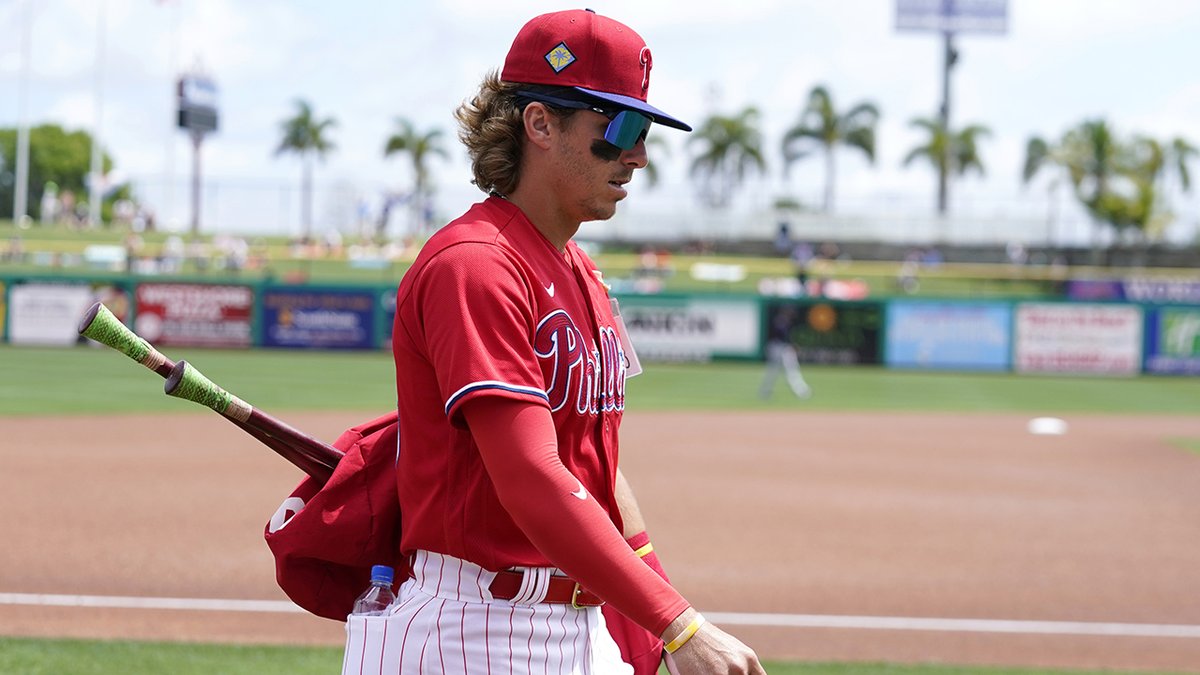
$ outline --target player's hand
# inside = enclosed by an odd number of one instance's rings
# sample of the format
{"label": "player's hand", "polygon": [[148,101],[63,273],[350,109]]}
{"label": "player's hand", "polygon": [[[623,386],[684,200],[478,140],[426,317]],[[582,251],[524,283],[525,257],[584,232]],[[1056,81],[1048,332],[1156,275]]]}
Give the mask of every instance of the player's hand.
{"label": "player's hand", "polygon": [[736,638],[726,633],[710,623],[704,623],[689,641],[672,654],[667,655],[668,668],[673,675],[702,675],[717,674],[744,675],[765,675],[765,671],[754,651]]}

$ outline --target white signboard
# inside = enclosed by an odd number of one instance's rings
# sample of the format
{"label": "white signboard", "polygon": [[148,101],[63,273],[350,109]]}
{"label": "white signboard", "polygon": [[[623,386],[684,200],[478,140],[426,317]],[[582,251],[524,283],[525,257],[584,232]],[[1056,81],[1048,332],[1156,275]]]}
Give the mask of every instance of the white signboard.
{"label": "white signboard", "polygon": [[641,360],[707,360],[714,356],[751,357],[758,353],[760,341],[760,317],[757,303],[750,300],[739,301],[698,298],[675,299],[658,296],[624,296],[619,299],[622,314],[632,342]]}
{"label": "white signboard", "polygon": [[33,283],[14,285],[11,290],[9,341],[14,344],[75,345],[80,339],[77,326],[82,316],[95,301],[93,289],[87,284],[48,284]]}
{"label": "white signboard", "polygon": [[1141,307],[1129,305],[1024,303],[1017,306],[1014,366],[1018,372],[1136,375],[1141,371],[1143,317]]}

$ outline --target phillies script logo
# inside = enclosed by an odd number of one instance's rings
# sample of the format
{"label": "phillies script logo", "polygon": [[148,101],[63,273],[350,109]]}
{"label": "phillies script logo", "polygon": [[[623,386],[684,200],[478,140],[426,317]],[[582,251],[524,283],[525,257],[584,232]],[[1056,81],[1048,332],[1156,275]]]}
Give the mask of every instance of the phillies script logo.
{"label": "phillies script logo", "polygon": [[579,414],[596,414],[600,411],[620,411],[624,409],[625,374],[626,368],[625,356],[616,332],[611,326],[601,327],[599,348],[586,349],[584,337],[564,310],[556,310],[544,318],[538,325],[534,339],[535,352],[543,362],[543,373],[549,368],[549,377],[546,391],[552,411],[558,411],[570,402]]}

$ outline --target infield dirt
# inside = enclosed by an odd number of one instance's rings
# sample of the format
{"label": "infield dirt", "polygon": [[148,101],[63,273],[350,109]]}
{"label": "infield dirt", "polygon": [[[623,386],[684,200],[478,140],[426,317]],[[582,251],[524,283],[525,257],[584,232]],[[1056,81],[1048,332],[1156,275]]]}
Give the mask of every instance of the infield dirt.
{"label": "infield dirt", "polygon": [[[1200,625],[1200,458],[1171,439],[1200,439],[1200,417],[1064,416],[1071,430],[1063,436],[1030,435],[1027,415],[776,413],[631,413],[625,415],[623,469],[637,492],[657,550],[676,586],[704,612]],[[296,469],[234,427],[210,414],[61,418],[0,418],[0,505],[5,517],[0,592],[282,600],[261,531],[268,518],[301,477]],[[726,625],[769,659],[854,660],[1200,671],[1200,639],[837,628],[778,628]],[[203,641],[341,644],[342,624],[304,615],[0,605],[0,634]],[[326,441],[380,411],[280,415]]]}

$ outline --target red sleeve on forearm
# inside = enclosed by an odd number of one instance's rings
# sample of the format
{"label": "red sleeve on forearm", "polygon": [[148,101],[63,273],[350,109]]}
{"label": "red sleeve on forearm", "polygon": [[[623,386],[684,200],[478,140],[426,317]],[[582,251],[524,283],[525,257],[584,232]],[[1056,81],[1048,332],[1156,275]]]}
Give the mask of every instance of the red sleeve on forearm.
{"label": "red sleeve on forearm", "polygon": [[558,455],[557,439],[550,411],[543,406],[521,401],[488,397],[468,402],[462,410],[500,501],[528,538],[554,565],[651,632],[659,634],[689,605],[678,592],[639,559],[622,537],[603,508],[590,495],[582,500],[572,496],[581,485],[562,463]]}
{"label": "red sleeve on forearm", "polygon": [[[645,553],[640,555],[643,562],[657,573],[666,581],[670,584],[670,580],[651,545],[651,550]],[[626,539],[627,544],[636,552],[643,547],[650,545],[650,539],[647,531],[642,531]]]}

